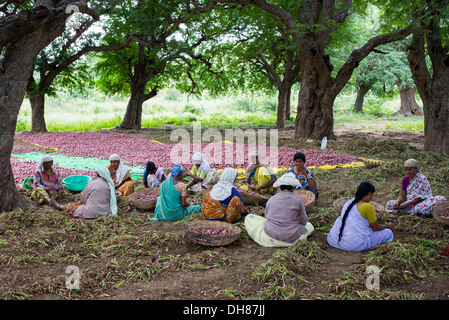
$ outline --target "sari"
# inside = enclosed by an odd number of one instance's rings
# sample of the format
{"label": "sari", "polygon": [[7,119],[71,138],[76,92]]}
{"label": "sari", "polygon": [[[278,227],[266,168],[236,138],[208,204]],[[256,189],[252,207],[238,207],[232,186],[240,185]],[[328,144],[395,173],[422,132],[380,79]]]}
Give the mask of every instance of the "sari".
{"label": "sari", "polygon": [[146,181],[147,183],[145,187],[152,188],[160,187],[162,183],[162,178],[167,179],[167,177],[164,170],[160,167],[159,166],[154,174],[149,174],[147,175],[147,179]]}
{"label": "sari", "polygon": [[[34,178],[34,189],[32,192],[32,197],[41,201],[50,198],[58,199],[60,191],[63,190],[62,182],[62,178],[60,177],[58,172],[55,168],[51,167],[49,171],[45,171],[42,160],[40,164],[37,168]],[[50,195],[51,192],[54,195]]]}
{"label": "sari", "polygon": [[406,194],[406,200],[403,202],[405,203],[419,198],[424,200],[414,205],[409,206],[403,209],[395,209],[394,206],[396,204],[396,200],[391,200],[387,202],[386,207],[386,211],[390,213],[394,213],[398,212],[411,215],[422,214],[427,216],[431,216],[431,212],[432,206],[439,202],[446,201],[446,198],[443,196],[433,196],[430,184],[428,180],[425,176],[418,172],[415,176],[413,180],[409,182],[408,186],[405,188]]}
{"label": "sari", "polygon": [[181,193],[177,189],[174,183],[172,178],[170,177],[161,184],[160,191],[160,195],[157,200],[156,207],[154,213],[154,219],[150,220],[175,221],[181,220],[184,218],[194,213],[197,213],[201,211],[201,205],[192,205],[185,207],[182,206],[181,197]]}
{"label": "sari", "polygon": [[393,240],[393,233],[391,229],[384,229],[380,231],[373,231],[371,228],[368,220],[362,217],[356,203],[350,210],[346,219],[341,239],[339,242],[340,229],[342,224],[343,217],[348,207],[354,199],[353,198],[346,202],[342,209],[340,216],[337,219],[327,236],[327,241],[331,246],[342,250],[354,252],[363,251]]}
{"label": "sari", "polygon": [[[274,172],[270,171],[271,167],[259,166],[249,175],[250,181],[252,184],[256,184],[258,186],[262,186],[269,182],[275,176]],[[243,185],[239,187],[244,190],[248,190],[252,192],[263,194],[265,194],[269,192],[272,193],[274,189],[272,185],[266,188],[259,190],[259,191],[252,189],[245,185]]]}
{"label": "sari", "polygon": [[249,236],[257,243],[262,246],[267,247],[288,247],[293,245],[299,241],[306,240],[309,235],[314,231],[313,225],[309,222],[306,223],[305,228],[308,231],[304,234],[298,236],[300,237],[296,240],[291,242],[287,242],[281,241],[269,236],[265,233],[264,229],[267,219],[264,217],[253,214],[249,214],[245,219],[244,224]]}
{"label": "sari", "polygon": [[238,222],[242,218],[241,211],[241,206],[242,200],[237,196],[232,196],[232,197],[227,205],[222,205],[221,201],[211,198],[210,194],[206,194],[203,199],[202,208],[202,220],[215,220],[222,221],[230,223]]}
{"label": "sari", "polygon": [[120,188],[116,189],[116,190],[121,192],[124,198],[128,196],[132,193],[134,192],[134,186],[129,170],[127,171],[123,177],[118,177],[117,174],[119,170],[115,171],[113,171],[112,165],[111,167],[110,165],[106,167],[108,168],[113,181],[115,186],[119,186],[121,182],[129,178],[130,180],[126,181]]}

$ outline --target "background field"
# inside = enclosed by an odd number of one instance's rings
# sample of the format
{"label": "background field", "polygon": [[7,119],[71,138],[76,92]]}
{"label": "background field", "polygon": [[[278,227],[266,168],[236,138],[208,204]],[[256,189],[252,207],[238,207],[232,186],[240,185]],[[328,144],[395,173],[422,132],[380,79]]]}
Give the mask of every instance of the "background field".
{"label": "background field", "polygon": [[[183,94],[175,90],[170,91],[165,90],[152,99],[144,103],[142,117],[142,128],[159,128],[169,125],[176,127],[190,127],[193,119],[201,121],[203,127],[227,128],[241,127],[274,126],[276,122],[276,115],[277,97],[259,94],[253,95],[227,96],[212,98],[205,94],[199,98]],[[48,131],[85,131],[105,129],[111,129],[120,124],[126,111],[127,99],[119,97],[109,97],[92,91],[88,96],[66,95],[61,95],[57,97],[47,97],[45,115]],[[335,128],[341,128],[343,124],[362,129],[413,130],[422,131],[424,118],[420,116],[408,117],[392,116],[399,108],[400,101],[398,97],[387,99],[369,95],[365,98],[364,113],[362,114],[352,112],[355,94],[346,94],[338,97],[334,106]],[[23,104],[18,119],[17,132],[29,131],[31,127],[31,108],[27,98]],[[293,126],[296,115],[296,93],[293,92],[291,119],[286,123]]]}

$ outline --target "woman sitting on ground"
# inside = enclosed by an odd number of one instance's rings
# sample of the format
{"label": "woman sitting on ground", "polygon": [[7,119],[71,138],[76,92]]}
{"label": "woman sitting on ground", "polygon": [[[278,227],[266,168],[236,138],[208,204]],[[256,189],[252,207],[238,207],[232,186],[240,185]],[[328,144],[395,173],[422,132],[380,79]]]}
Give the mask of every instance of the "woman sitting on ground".
{"label": "woman sitting on ground", "polygon": [[150,161],[146,163],[146,168],[143,174],[143,180],[145,189],[146,188],[155,188],[160,187],[163,181],[167,178],[165,173],[163,169],[160,167],[156,167],[154,163]]}
{"label": "woman sitting on ground", "polygon": [[203,220],[213,220],[224,221],[230,223],[238,222],[247,212],[245,208],[240,194],[234,186],[233,184],[238,174],[236,170],[232,168],[226,168],[221,172],[221,177],[217,184],[211,189],[210,193],[204,196],[202,206],[202,216]]}
{"label": "woman sitting on ground", "polygon": [[49,155],[44,155],[41,159],[41,161],[36,170],[34,178],[34,189],[31,196],[36,205],[41,205],[46,203],[59,210],[64,210],[65,206],[59,204],[56,200],[59,196],[63,194],[64,188],[62,184],[62,180],[59,175],[57,170],[53,166],[53,158]]}
{"label": "woman sitting on ground", "polygon": [[[156,207],[154,213],[154,218],[150,220],[175,221],[180,220],[194,213],[197,213],[201,211],[201,205],[189,205],[187,202],[187,189],[193,185],[193,184],[198,182],[198,178],[193,176],[189,173],[184,171],[181,165],[174,165],[171,172],[170,177],[163,182],[160,188],[160,194],[157,200]],[[189,176],[193,178],[190,183],[186,184],[181,180],[187,176]]]}
{"label": "woman sitting on ground", "polygon": [[308,221],[304,203],[301,197],[292,191],[300,184],[293,173],[286,173],[275,182],[274,187],[280,187],[281,191],[276,194],[269,199],[266,205],[265,218],[257,215],[251,214],[247,215],[244,222],[245,227],[250,237],[259,244],[266,247],[287,247],[299,240],[304,240],[313,232],[314,228],[312,224]]}
{"label": "woman sitting on ground", "polygon": [[418,215],[431,216],[431,210],[433,205],[442,201],[446,201],[445,196],[433,196],[430,184],[427,178],[421,173],[418,161],[414,159],[408,159],[404,164],[405,171],[407,175],[402,179],[402,186],[401,195],[398,200],[391,200],[386,203],[386,211],[390,213],[398,213],[414,215]]}
{"label": "woman sitting on ground", "polygon": [[192,156],[192,160],[193,164],[191,171],[190,171],[193,176],[197,177],[198,184],[194,184],[191,190],[194,191],[201,191],[203,185],[209,184],[213,184],[217,183],[219,179],[219,175],[216,169],[212,169],[202,153],[198,152]]}
{"label": "woman sitting on ground", "polygon": [[373,198],[375,190],[374,186],[368,182],[362,182],[358,188],[355,197],[346,202],[342,209],[341,214],[337,219],[327,236],[327,241],[332,246],[339,249],[356,252],[366,250],[376,246],[393,240],[393,232],[395,228],[393,223],[381,224],[378,223],[374,207],[369,203]]}
{"label": "woman sitting on ground", "polygon": [[70,204],[68,207],[68,211],[70,215],[76,218],[93,219],[108,214],[113,215],[117,215],[117,202],[114,182],[111,177],[107,167],[100,167],[97,171],[97,177],[88,183],[81,194],[81,204]]}
{"label": "woman sitting on ground", "polygon": [[293,168],[289,171],[295,174],[296,178],[299,180],[300,184],[297,190],[309,190],[313,192],[318,197],[318,190],[316,186],[316,183],[313,172],[305,166],[306,158],[304,154],[299,152],[294,155],[293,159],[294,163]]}
{"label": "woman sitting on ground", "polygon": [[130,174],[129,168],[124,164],[119,155],[114,154],[109,157],[110,163],[108,167],[111,176],[115,186],[115,189],[120,192],[123,197],[127,197],[134,192],[134,184]]}
{"label": "woman sitting on ground", "polygon": [[264,162],[260,154],[256,149],[250,153],[249,157],[250,163],[246,169],[246,175],[245,184],[240,187],[241,189],[263,194],[270,193],[274,193],[273,185],[276,181],[276,176],[272,167]]}

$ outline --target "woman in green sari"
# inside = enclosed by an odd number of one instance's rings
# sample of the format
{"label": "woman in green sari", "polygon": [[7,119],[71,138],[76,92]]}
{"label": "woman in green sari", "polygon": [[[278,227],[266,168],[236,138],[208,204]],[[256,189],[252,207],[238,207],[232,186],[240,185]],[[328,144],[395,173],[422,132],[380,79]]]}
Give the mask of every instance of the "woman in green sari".
{"label": "woman in green sari", "polygon": [[[186,199],[187,193],[187,189],[198,182],[197,178],[189,173],[184,171],[181,165],[174,165],[170,177],[163,182],[160,188],[160,196],[158,197],[153,219],[150,220],[175,221],[181,220],[184,218],[194,213],[201,212],[201,205],[189,205]],[[186,175],[190,176],[194,179],[188,184],[183,183],[182,180]]]}

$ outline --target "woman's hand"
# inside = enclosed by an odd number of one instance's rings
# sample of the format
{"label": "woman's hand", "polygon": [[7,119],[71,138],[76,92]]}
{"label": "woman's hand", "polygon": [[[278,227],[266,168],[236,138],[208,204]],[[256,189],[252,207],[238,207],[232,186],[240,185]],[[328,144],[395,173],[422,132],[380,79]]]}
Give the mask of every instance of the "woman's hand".
{"label": "woman's hand", "polygon": [[395,225],[393,223],[389,222],[387,224],[388,228],[392,230],[394,233],[395,229]]}

